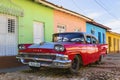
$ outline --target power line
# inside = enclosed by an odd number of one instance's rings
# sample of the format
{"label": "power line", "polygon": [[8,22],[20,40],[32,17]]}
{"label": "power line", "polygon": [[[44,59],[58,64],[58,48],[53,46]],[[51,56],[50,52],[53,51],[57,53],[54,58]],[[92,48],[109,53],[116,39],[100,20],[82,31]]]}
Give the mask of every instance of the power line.
{"label": "power line", "polygon": [[101,4],[96,0],[94,0],[99,6],[105,10],[108,14],[114,18],[114,19],[119,20],[117,17],[110,12],[107,10],[109,9],[107,9]]}
{"label": "power line", "polygon": [[[103,2],[100,0],[98,1],[103,5],[105,5],[104,2]],[[113,5],[111,5],[109,1],[105,0],[108,2],[109,2],[109,6],[113,7]],[[108,8],[108,4],[107,6],[104,6]]]}
{"label": "power line", "polygon": [[87,14],[83,11],[85,10],[83,10],[78,6],[74,0],[71,0],[76,7],[80,10],[84,12],[83,13],[86,15]]}
{"label": "power line", "polygon": [[[80,9],[80,8],[74,0],[71,0],[74,4],[79,10],[83,11],[85,10]],[[103,20],[102,18],[102,20],[95,18],[93,19],[100,22],[104,21]],[[86,12],[82,12],[86,15],[87,15]]]}
{"label": "power line", "polygon": [[[110,13],[111,11],[111,15],[112,13],[111,8],[115,10],[115,7],[111,7],[112,4],[113,6],[112,2],[111,4],[110,1],[106,1],[110,3],[108,3],[110,5],[107,5],[103,2],[100,0],[99,1],[104,7],[106,7],[106,8]],[[118,15],[112,14],[118,19],[120,19],[116,16]]]}

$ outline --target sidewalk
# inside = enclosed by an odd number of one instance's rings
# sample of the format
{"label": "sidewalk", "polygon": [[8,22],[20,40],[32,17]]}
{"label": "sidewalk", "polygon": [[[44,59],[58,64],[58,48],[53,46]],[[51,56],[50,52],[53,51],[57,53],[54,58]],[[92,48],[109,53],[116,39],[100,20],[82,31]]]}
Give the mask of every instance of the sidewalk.
{"label": "sidewalk", "polygon": [[17,57],[15,56],[0,56],[0,69],[3,69],[16,67],[25,66],[15,58]]}
{"label": "sidewalk", "polygon": [[10,68],[4,69],[0,69],[0,73],[2,73],[13,72],[25,70],[29,69],[29,67],[27,66],[21,66],[19,67]]}
{"label": "sidewalk", "polygon": [[120,57],[120,53],[108,53],[107,56],[112,57]]}

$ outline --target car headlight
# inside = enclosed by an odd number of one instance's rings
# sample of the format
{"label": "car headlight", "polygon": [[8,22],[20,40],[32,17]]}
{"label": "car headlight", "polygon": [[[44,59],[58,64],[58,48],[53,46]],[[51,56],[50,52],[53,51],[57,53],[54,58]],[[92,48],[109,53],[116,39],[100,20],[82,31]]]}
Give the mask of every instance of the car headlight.
{"label": "car headlight", "polygon": [[21,50],[25,49],[25,46],[23,44],[19,44],[18,47],[19,50]]}
{"label": "car headlight", "polygon": [[60,45],[55,45],[54,48],[56,51],[61,51],[61,52],[65,50],[64,46]]}
{"label": "car headlight", "polygon": [[56,56],[56,60],[68,60],[68,55],[57,54]]}

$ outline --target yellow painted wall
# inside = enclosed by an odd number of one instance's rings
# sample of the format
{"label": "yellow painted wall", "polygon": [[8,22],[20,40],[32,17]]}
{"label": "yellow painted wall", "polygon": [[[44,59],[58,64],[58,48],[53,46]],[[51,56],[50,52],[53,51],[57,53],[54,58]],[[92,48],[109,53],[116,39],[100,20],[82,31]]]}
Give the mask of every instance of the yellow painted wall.
{"label": "yellow painted wall", "polygon": [[[120,34],[114,32],[108,31],[106,34],[106,41],[108,45],[108,53],[116,53],[120,52]],[[110,40],[111,37],[111,42]]]}

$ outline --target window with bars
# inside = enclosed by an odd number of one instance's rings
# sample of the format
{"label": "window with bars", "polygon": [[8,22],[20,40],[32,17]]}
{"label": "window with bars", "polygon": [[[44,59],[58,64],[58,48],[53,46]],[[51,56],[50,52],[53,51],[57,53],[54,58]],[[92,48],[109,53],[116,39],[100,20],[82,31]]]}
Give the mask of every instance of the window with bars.
{"label": "window with bars", "polygon": [[58,25],[57,28],[58,29],[58,33],[65,32],[66,30],[66,26],[64,25]]}
{"label": "window with bars", "polygon": [[8,33],[15,33],[15,19],[12,19],[8,18]]}

